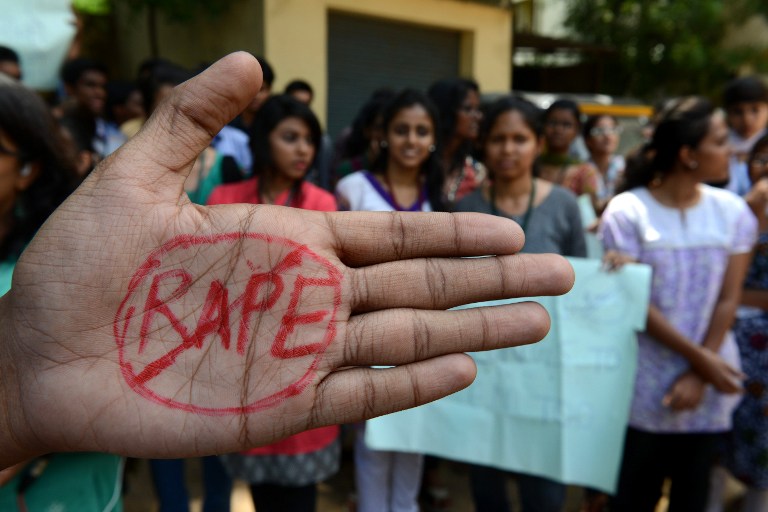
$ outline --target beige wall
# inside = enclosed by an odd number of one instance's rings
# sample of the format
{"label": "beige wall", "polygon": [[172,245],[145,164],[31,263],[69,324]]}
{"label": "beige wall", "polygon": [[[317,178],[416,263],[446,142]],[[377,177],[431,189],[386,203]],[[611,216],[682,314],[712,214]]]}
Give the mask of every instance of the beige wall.
{"label": "beige wall", "polygon": [[508,10],[456,0],[264,0],[264,17],[265,21],[264,44],[265,55],[277,72],[275,89],[280,90],[290,79],[301,78],[308,80],[315,87],[316,95],[313,107],[323,122],[326,118],[327,92],[327,14],[329,10],[382,18],[392,21],[415,23],[462,32],[461,73],[476,79],[483,90],[508,90],[510,86],[511,68],[511,15]]}
{"label": "beige wall", "polygon": [[[217,19],[203,19],[183,24],[174,24],[158,19],[160,55],[192,69],[205,61],[213,61],[230,52],[241,49],[265,56],[276,70],[275,90],[281,90],[288,81],[297,78],[307,79],[315,88],[316,96],[313,106],[324,124],[326,118],[327,92],[327,17],[330,10],[459,31],[461,32],[461,74],[477,80],[484,91],[509,90],[511,73],[511,12],[505,9],[460,0],[244,0],[234,5],[230,12]],[[151,54],[145,13],[135,15],[121,2],[114,2],[121,76],[132,77],[140,62]]]}

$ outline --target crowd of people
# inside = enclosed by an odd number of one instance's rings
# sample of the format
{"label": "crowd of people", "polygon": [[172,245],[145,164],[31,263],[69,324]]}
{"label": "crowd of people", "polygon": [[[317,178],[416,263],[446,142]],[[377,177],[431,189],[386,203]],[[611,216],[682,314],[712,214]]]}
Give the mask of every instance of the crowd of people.
{"label": "crowd of people", "polygon": [[[273,90],[275,72],[266,60],[259,58],[264,84],[247,107],[202,150],[183,185],[189,200],[200,205],[242,204],[275,205],[315,211],[474,212],[514,219],[526,234],[523,252],[586,257],[585,232],[597,230],[611,268],[632,262],[651,265],[653,277],[647,329],[638,335],[638,368],[616,496],[586,490],[583,508],[591,512],[653,511],[668,479],[670,511],[722,511],[724,482],[729,473],[747,485],[742,512],[768,511],[768,124],[768,89],[758,77],[738,77],[724,87],[721,109],[701,97],[673,98],[659,106],[647,142],[627,155],[616,154],[621,131],[620,121],[611,115],[583,116],[575,102],[561,98],[544,110],[512,94],[483,105],[478,83],[461,77],[439,80],[425,91],[377,89],[335,142],[324,131],[312,109],[313,89],[305,80],[292,80],[281,93]],[[62,96],[55,106],[46,105],[17,82],[23,65],[9,48],[0,51],[0,117],[0,214],[0,294],[9,290],[14,263],[45,220],[97,165],[137,133],[175,87],[199,73],[159,58],[141,65],[134,83],[110,82],[106,66],[84,58],[67,61],[61,70]],[[228,510],[233,478],[248,481],[257,510],[315,511],[318,484],[339,471],[341,452],[339,424],[314,429],[244,452],[204,458],[205,512]],[[415,512],[421,508],[438,511],[445,502],[435,468],[441,461],[418,454],[379,451],[365,445],[365,422],[353,426],[357,511],[362,512]],[[472,496],[477,512],[510,511],[506,480],[516,478],[523,512],[563,511],[566,485],[537,475],[514,474],[474,464],[470,469]],[[121,457],[92,453],[44,457],[3,474],[0,493],[18,500],[49,471],[92,465],[94,502],[115,503],[122,472]],[[183,461],[155,459],[150,464],[161,512],[188,510]],[[586,195],[600,220],[597,226],[584,226],[576,198]],[[573,151],[578,138],[583,139],[588,155]]]}

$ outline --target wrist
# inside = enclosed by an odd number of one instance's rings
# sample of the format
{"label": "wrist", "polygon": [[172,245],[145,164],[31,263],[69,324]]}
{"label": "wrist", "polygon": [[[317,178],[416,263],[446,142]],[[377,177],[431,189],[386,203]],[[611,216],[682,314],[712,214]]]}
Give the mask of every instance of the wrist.
{"label": "wrist", "polygon": [[13,317],[9,294],[0,299],[0,469],[6,468],[40,454],[31,448],[34,444],[29,441],[34,437],[30,429],[25,427],[26,423],[23,404],[20,369],[22,365],[19,350],[19,340],[17,327]]}

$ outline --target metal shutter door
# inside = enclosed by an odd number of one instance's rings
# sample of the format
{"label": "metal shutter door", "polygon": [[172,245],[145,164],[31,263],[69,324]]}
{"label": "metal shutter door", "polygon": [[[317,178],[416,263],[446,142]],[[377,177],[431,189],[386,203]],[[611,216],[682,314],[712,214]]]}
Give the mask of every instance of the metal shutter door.
{"label": "metal shutter door", "polygon": [[328,131],[334,137],[350,124],[359,109],[375,89],[386,86],[396,89],[408,86],[425,91],[431,83],[439,79],[459,76],[460,32],[332,12],[328,13]]}

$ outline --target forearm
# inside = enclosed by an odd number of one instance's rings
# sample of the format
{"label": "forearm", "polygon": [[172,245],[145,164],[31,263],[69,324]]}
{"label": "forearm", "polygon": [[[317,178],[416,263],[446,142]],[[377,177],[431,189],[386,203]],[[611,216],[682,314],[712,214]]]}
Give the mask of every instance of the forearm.
{"label": "forearm", "polygon": [[732,296],[718,302],[715,307],[713,312],[708,330],[702,343],[702,346],[718,354],[726,335],[732,326],[735,316],[736,310],[740,301],[740,292]]}
{"label": "forearm", "polygon": [[647,333],[658,342],[676,352],[693,364],[696,359],[701,348],[694,343],[673,326],[656,306],[650,304],[648,312]]}
{"label": "forearm", "polygon": [[742,293],[741,304],[747,306],[759,308],[764,311],[768,311],[768,290],[759,290],[745,289]]}

